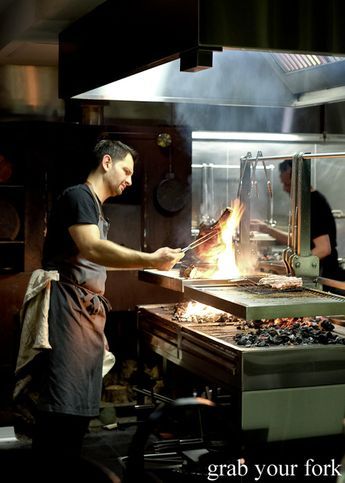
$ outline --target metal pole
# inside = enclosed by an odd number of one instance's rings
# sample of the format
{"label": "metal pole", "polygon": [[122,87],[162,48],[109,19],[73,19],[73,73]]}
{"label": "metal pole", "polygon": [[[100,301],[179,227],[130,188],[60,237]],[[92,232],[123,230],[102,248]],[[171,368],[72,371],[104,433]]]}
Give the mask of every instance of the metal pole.
{"label": "metal pole", "polygon": [[[310,154],[312,153],[305,154],[304,152],[303,157],[304,159],[323,158],[345,158],[345,152],[340,152],[338,153],[316,153]],[[276,161],[288,159],[293,159],[295,155],[293,154],[294,155],[289,154],[289,155],[264,156],[258,158],[258,161],[264,160],[267,161],[272,161],[276,160]],[[256,157],[254,158],[253,157],[247,158],[247,162],[256,161]],[[245,158],[246,157],[240,157],[241,160]]]}

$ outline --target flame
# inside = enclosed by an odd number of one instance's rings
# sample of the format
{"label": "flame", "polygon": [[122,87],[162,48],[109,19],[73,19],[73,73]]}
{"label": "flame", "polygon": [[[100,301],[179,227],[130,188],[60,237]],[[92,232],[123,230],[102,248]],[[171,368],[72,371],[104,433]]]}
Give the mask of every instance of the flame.
{"label": "flame", "polygon": [[[206,242],[200,251],[204,260],[211,264],[216,265],[217,269],[207,270],[203,272],[203,278],[220,279],[227,279],[239,277],[241,275],[241,271],[236,262],[236,253],[234,241],[234,237],[246,207],[236,198],[231,205],[231,214],[225,218],[225,220],[220,219],[218,239],[216,244],[212,246],[211,243]],[[193,320],[197,321],[202,318],[212,317],[222,312],[211,306],[205,305],[194,301],[190,301],[185,309],[183,317],[188,320]]]}
{"label": "flame", "polygon": [[201,303],[194,301],[190,301],[185,309],[183,316],[184,319],[193,320],[194,317],[203,318],[211,317],[217,314],[221,314],[223,312],[211,306],[205,305]]}
{"label": "flame", "polygon": [[246,256],[241,256],[240,260],[236,260],[236,251],[234,239],[238,227],[246,207],[237,199],[232,201],[231,206],[224,210],[217,222],[210,228],[201,225],[200,231],[199,235],[201,239],[213,230],[214,235],[195,248],[195,253],[202,263],[199,266],[195,267],[195,271],[190,273],[190,278],[226,279],[237,278],[242,275],[252,272],[256,262],[256,258],[255,253],[247,253]]}
{"label": "flame", "polygon": [[234,278],[241,275],[240,270],[236,263],[236,256],[234,243],[233,239],[245,209],[238,199],[235,199],[233,203],[231,215],[227,219],[221,227],[221,237],[223,249],[222,249],[217,258],[217,269],[211,278]]}

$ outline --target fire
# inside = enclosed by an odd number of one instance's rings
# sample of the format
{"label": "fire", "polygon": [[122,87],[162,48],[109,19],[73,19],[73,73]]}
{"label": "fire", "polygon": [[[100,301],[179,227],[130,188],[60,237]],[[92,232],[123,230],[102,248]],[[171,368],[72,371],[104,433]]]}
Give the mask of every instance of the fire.
{"label": "fire", "polygon": [[236,251],[234,239],[238,227],[245,209],[244,205],[240,203],[240,199],[235,199],[232,203],[232,207],[227,207],[223,212],[217,222],[210,226],[200,225],[199,239],[202,241],[193,249],[200,262],[195,265],[191,264],[187,275],[183,275],[191,278],[224,279],[232,279],[251,272],[255,266],[256,258],[250,254],[242,255],[240,260],[236,260]]}
{"label": "fire", "polygon": [[220,316],[223,312],[211,306],[205,305],[201,303],[193,301],[189,301],[187,306],[183,307],[183,319],[193,321],[194,319],[197,323],[200,318],[206,320],[211,318],[213,319],[216,315]]}
{"label": "fire", "polygon": [[221,228],[221,238],[223,247],[217,258],[217,269],[211,278],[234,278],[240,276],[241,274],[236,262],[236,256],[234,242],[234,236],[238,227],[245,208],[237,198],[233,204],[231,214],[220,228]]}

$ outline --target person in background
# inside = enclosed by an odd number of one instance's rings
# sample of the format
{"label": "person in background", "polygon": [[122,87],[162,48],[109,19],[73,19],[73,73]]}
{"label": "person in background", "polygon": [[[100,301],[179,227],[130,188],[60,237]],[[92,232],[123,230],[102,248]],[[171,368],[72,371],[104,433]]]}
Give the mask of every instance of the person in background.
{"label": "person in background", "polygon": [[[336,233],[336,224],[329,204],[325,196],[315,189],[311,188],[310,199],[310,221],[311,253],[320,259],[320,276],[336,280],[345,280],[344,272],[339,265],[338,260]],[[287,245],[288,240],[288,236],[286,232],[277,229],[257,220],[251,221],[257,230],[266,233],[270,235],[283,245]],[[284,191],[289,194],[291,190],[292,160],[284,160],[279,164],[280,178]]]}
{"label": "person in background", "polygon": [[49,219],[43,250],[42,270],[39,274],[41,282],[48,273],[54,275],[45,286],[49,289],[48,333],[47,350],[41,351],[39,379],[36,388],[38,399],[32,438],[34,454],[38,465],[36,475],[41,477],[40,481],[77,481],[82,444],[91,418],[98,417],[102,386],[102,372],[106,341],[104,331],[107,311],[111,308],[104,295],[107,268],[139,269],[152,268],[169,271],[184,255],[182,250],[163,247],[151,253],[147,253],[127,248],[108,240],[107,235],[109,224],[103,213],[102,205],[108,198],[121,195],[132,183],[134,164],[137,154],[132,148],[119,141],[101,139],[94,148],[94,163],[85,183],[66,188],[57,201]]}

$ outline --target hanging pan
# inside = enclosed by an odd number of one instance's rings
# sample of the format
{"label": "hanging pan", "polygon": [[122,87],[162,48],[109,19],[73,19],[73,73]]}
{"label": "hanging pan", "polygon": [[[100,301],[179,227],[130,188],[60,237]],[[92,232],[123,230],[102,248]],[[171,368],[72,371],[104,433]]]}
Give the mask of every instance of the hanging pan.
{"label": "hanging pan", "polygon": [[186,204],[187,198],[187,190],[186,185],[176,178],[172,168],[172,153],[171,138],[169,134],[162,133],[157,137],[157,144],[162,147],[169,149],[169,171],[164,176],[156,188],[155,193],[155,203],[158,210],[167,215],[173,215],[181,211]]}

